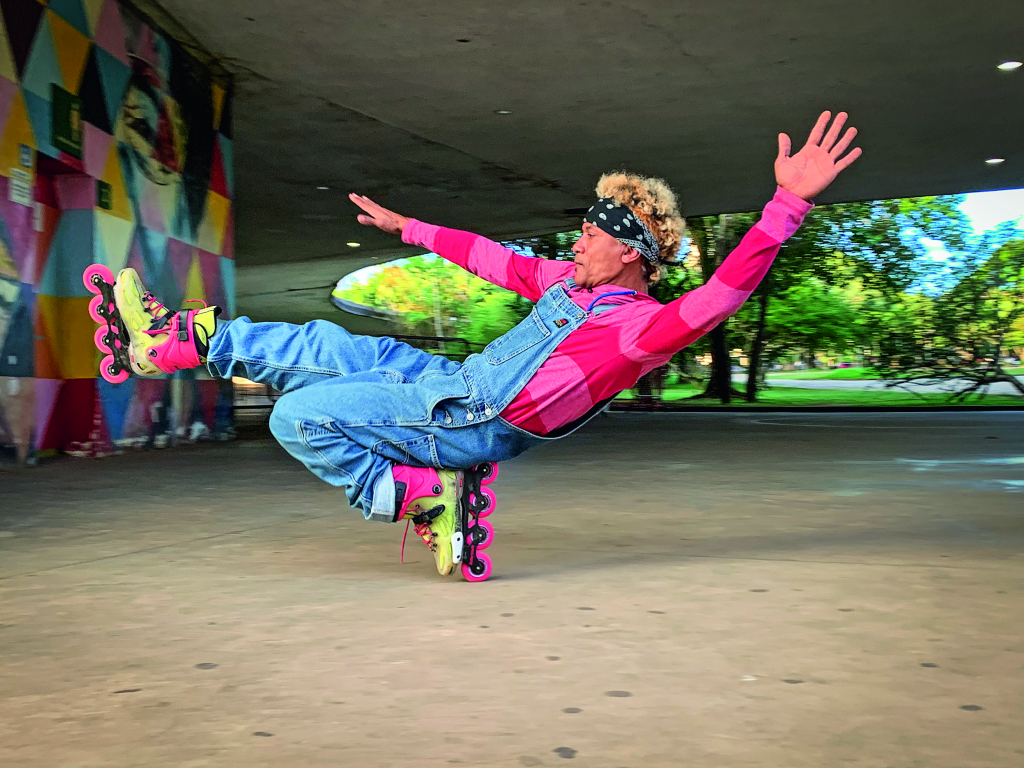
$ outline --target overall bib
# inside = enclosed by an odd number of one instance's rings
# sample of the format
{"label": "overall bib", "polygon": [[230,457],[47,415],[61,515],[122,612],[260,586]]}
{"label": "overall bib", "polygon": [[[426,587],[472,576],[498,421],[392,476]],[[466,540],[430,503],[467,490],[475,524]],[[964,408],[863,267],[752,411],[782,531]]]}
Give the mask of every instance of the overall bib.
{"label": "overall bib", "polygon": [[367,519],[391,522],[395,516],[392,464],[464,469],[485,461],[498,462],[510,459],[532,447],[569,434],[602,410],[603,402],[575,422],[544,438],[513,426],[499,416],[558,345],[596,312],[580,309],[567,295],[565,281],[547,289],[525,320],[461,364],[385,337],[356,336],[330,322],[316,321],[300,326],[283,323],[253,323],[245,317],[220,324],[210,343],[207,366],[212,375],[227,378],[235,376],[270,385],[283,393],[272,411],[269,428],[283,447],[324,481],[345,489],[350,505],[359,507]]}

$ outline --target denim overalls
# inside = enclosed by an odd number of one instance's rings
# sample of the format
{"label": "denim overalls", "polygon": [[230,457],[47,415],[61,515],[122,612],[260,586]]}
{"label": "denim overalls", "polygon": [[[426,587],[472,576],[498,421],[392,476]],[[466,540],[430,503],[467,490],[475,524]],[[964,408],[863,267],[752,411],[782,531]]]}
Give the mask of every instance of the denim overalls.
{"label": "denim overalls", "polygon": [[[461,364],[385,337],[354,336],[339,326],[320,320],[299,326],[283,323],[253,323],[246,317],[220,324],[210,343],[207,364],[211,374],[225,378],[239,376],[270,385],[283,393],[269,418],[271,431],[284,448],[327,483],[345,488],[349,503],[362,509],[367,519],[391,522],[396,514],[391,464],[465,469],[483,461],[505,461],[543,442],[569,434],[599,412],[603,403],[549,437],[540,437],[513,426],[499,416],[561,342],[595,313],[576,306],[565,291],[571,280],[557,283],[546,291],[525,320]],[[624,292],[597,293],[591,309],[605,296]]]}

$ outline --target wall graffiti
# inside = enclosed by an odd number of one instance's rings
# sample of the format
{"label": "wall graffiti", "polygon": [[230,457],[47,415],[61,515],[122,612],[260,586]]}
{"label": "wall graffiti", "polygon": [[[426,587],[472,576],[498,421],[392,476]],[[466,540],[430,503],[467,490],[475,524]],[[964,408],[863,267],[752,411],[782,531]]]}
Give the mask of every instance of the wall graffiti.
{"label": "wall graffiti", "polygon": [[232,107],[230,83],[207,68],[172,39],[115,0],[0,0],[0,456],[29,462],[38,451],[93,452],[102,446],[149,445],[231,435],[230,385],[190,370],[165,379],[128,381],[115,387],[97,378],[98,353],[91,341],[94,325],[86,312],[90,295],[79,280],[83,268],[95,260],[115,271],[131,265],[170,306],[192,297],[223,306],[227,317],[234,314]]}

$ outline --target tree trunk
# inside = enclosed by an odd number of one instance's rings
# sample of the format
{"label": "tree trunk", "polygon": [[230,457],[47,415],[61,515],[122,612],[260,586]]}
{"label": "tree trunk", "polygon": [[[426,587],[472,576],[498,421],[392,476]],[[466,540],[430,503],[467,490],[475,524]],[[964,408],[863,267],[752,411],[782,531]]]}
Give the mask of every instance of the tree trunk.
{"label": "tree trunk", "polygon": [[763,352],[768,306],[770,298],[769,283],[765,281],[760,292],[760,309],[755,336],[750,355],[746,388],[746,400],[751,403],[756,402],[756,396],[761,375],[761,360]]}
{"label": "tree trunk", "polygon": [[[700,255],[700,262],[703,280],[706,284],[725,258],[735,245],[732,219],[730,215],[723,214],[718,217],[718,221],[710,233],[703,227],[695,227],[691,232],[695,237]],[[708,385],[702,397],[716,397],[724,404],[729,404],[733,395],[731,368],[731,361],[727,344],[726,324],[724,320],[708,334],[711,343],[712,371]]]}
{"label": "tree trunk", "polygon": [[711,341],[712,367],[712,374],[704,396],[717,396],[723,405],[731,403],[732,387],[731,360],[726,342],[725,323],[723,322],[714,328],[708,335]]}
{"label": "tree trunk", "polygon": [[997,365],[998,376],[993,378],[996,383],[1000,381],[1009,384],[1017,390],[1022,395],[1024,395],[1024,384],[1015,376],[1005,371],[1001,365]]}

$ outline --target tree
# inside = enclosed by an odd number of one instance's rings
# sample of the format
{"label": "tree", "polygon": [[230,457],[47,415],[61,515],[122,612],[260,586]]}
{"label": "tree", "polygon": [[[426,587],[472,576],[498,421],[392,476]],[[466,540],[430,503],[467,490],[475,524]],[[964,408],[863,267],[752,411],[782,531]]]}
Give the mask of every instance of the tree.
{"label": "tree", "polygon": [[[757,221],[756,214],[742,213],[721,215],[716,217],[691,217],[687,222],[689,234],[699,254],[699,265],[703,283],[707,283],[717,269],[746,233]],[[732,367],[727,332],[727,321],[723,321],[707,334],[712,358],[712,370],[708,385],[703,393],[697,397],[717,397],[724,404],[730,403],[734,392],[732,385]]]}
{"label": "tree", "polygon": [[438,257],[426,256],[396,261],[377,271],[365,281],[336,294],[341,298],[371,306],[386,308],[399,313],[403,331],[411,335],[458,337],[476,344],[485,344],[503,334],[527,315],[532,305],[513,292],[495,286]]}
{"label": "tree", "polygon": [[813,278],[805,282],[793,286],[774,300],[765,322],[766,336],[773,340],[772,354],[776,357],[798,351],[805,351],[810,361],[816,352],[823,351],[847,352],[856,340],[855,310],[853,304],[840,288],[825,285],[822,281]]}
{"label": "tree", "polygon": [[771,303],[784,296],[795,287],[813,280],[823,287],[837,287],[857,283],[866,293],[891,297],[906,289],[932,267],[932,261],[926,239],[937,241],[952,249],[964,244],[969,223],[959,208],[963,196],[933,196],[928,197],[848,203],[817,207],[810,212],[799,229],[782,247],[769,274],[756,293],[758,313],[747,329],[749,366],[746,393],[746,400],[755,402],[766,351],[780,347],[774,336],[784,330],[780,324],[770,325]]}
{"label": "tree", "polygon": [[1024,233],[1008,224],[973,239],[965,250],[950,257],[942,281],[948,287],[934,298],[917,300],[913,319],[896,325],[881,341],[875,369],[894,386],[922,383],[948,382],[952,387],[951,400],[960,401],[997,383],[1007,383],[1024,396],[1024,384],[1004,369],[1003,360],[1005,352],[1020,342],[1020,329],[1024,322]]}

